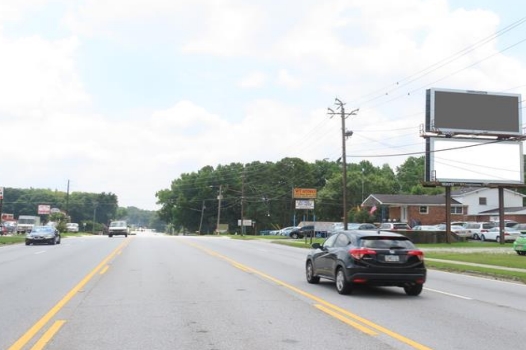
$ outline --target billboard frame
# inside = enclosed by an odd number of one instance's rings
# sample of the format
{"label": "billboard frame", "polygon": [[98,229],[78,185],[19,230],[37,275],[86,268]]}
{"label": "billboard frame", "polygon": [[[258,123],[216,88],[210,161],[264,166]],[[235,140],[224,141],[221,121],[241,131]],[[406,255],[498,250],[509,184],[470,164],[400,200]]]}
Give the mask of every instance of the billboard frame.
{"label": "billboard frame", "polygon": [[[426,105],[425,128],[426,132],[431,132],[448,135],[455,135],[459,134],[507,137],[522,137],[522,100],[520,94],[467,90],[460,90],[440,88],[431,88],[426,91]],[[446,105],[443,101],[437,104],[437,94],[445,94],[440,98],[450,94],[449,100],[454,99],[459,103],[458,99],[463,95],[467,96],[465,101],[457,105],[467,109],[472,107],[476,113],[476,106],[469,104],[467,99],[476,100],[489,105],[487,98],[493,97],[504,101],[504,98],[517,99],[516,114],[514,105],[511,105],[513,111],[513,115],[507,115],[499,114],[497,118],[491,118],[487,114],[486,118],[468,114],[467,116],[458,111],[452,111],[451,106],[452,102]],[[450,109],[450,115],[445,116],[441,114],[437,114],[437,105],[439,109]],[[479,112],[483,113],[487,110],[491,110],[493,108],[479,108]],[[502,106],[510,107],[509,103],[501,103]],[[493,127],[486,127],[493,122]],[[457,115],[459,112],[462,116]]]}
{"label": "billboard frame", "polygon": [[[425,182],[430,183],[440,184],[444,186],[492,186],[496,185],[515,186],[524,186],[524,162],[522,142],[516,141],[506,141],[476,138],[426,138],[425,177]],[[497,172],[496,168],[500,166],[504,169],[500,171],[501,178],[488,176],[487,178],[482,177],[452,176],[447,171],[456,166],[450,165],[440,165],[440,161],[436,162],[438,158],[444,163],[465,162],[466,159],[473,161],[483,158],[488,165],[482,164],[475,164],[475,166],[481,168],[485,167],[494,169],[489,171]],[[510,150],[516,147],[517,156],[514,161],[502,164],[495,164],[496,160],[503,160],[506,158],[501,157],[497,159],[491,158],[488,151],[490,146],[493,152],[501,151],[506,147]],[[507,170],[517,175],[514,177],[507,177],[503,175]],[[446,148],[438,144],[442,141],[445,144],[449,143],[451,146]],[[446,171],[446,175],[440,175],[436,174],[437,170],[442,171]],[[454,154],[454,156],[447,158],[440,159],[443,154],[445,156]],[[467,154],[474,151],[482,152],[478,154]],[[462,172],[462,169],[457,172]]]}

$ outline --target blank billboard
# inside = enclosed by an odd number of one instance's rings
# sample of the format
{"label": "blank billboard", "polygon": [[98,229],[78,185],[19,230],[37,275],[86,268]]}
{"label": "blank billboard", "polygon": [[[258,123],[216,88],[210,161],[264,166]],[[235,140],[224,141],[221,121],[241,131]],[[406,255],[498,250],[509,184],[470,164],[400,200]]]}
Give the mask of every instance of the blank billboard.
{"label": "blank billboard", "polygon": [[522,142],[512,141],[503,141],[472,139],[430,138],[426,141],[426,181],[432,182],[451,183],[504,184],[524,184]]}
{"label": "blank billboard", "polygon": [[426,91],[426,131],[431,132],[507,136],[515,136],[522,135],[521,106],[521,94],[492,93],[475,91],[468,91],[432,88]]}

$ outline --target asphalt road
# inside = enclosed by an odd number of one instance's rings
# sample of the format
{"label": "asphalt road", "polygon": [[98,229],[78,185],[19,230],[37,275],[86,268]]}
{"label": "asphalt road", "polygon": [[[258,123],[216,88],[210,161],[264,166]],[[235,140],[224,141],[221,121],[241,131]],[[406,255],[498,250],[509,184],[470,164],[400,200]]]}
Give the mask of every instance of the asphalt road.
{"label": "asphalt road", "polygon": [[12,246],[0,248],[0,349],[96,349],[203,349],[216,350],[245,349],[475,349],[522,348],[526,316],[525,285],[430,270],[424,292],[419,297],[407,297],[401,288],[359,288],[349,296],[340,296],[332,283],[307,284],[304,275],[305,250],[261,241],[243,241],[217,237],[160,236],[148,232],[126,238],[102,236],[64,239],[60,246]]}

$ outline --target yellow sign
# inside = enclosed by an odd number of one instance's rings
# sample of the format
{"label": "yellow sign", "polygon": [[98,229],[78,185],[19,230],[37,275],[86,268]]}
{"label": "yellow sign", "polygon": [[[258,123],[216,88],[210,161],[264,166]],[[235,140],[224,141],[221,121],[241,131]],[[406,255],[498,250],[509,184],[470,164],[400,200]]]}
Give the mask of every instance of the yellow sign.
{"label": "yellow sign", "polygon": [[293,198],[309,199],[318,197],[317,196],[317,190],[315,189],[301,188],[294,188],[293,191]]}

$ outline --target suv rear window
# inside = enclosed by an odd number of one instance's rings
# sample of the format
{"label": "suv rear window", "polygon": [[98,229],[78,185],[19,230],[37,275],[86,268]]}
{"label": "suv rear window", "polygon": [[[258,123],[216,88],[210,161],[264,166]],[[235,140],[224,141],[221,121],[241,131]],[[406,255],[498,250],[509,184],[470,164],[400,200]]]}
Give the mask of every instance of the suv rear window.
{"label": "suv rear window", "polygon": [[360,246],[362,247],[376,249],[390,249],[395,248],[412,249],[416,249],[412,242],[408,239],[403,237],[383,237],[365,237],[361,238],[360,242]]}

